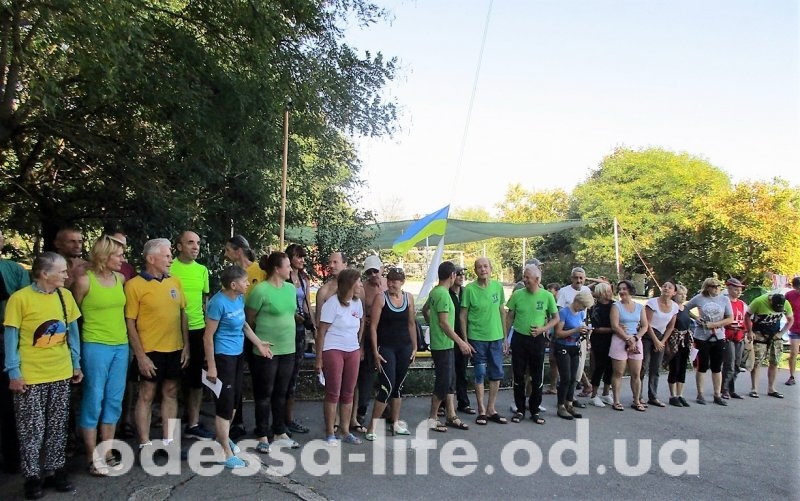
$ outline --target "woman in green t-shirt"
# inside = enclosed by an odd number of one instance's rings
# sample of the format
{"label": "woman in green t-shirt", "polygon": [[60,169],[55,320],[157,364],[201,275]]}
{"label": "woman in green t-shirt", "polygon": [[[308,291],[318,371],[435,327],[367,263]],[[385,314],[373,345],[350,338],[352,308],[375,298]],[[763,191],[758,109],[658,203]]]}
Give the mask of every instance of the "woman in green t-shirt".
{"label": "woman in green t-shirt", "polygon": [[252,327],[259,339],[269,343],[273,355],[272,359],[261,357],[251,357],[251,368],[256,416],[256,432],[259,442],[255,451],[268,454],[271,442],[282,447],[296,448],[300,445],[288,436],[285,418],[287,389],[295,366],[295,327],[296,293],[295,286],[285,281],[290,277],[291,267],[289,258],[282,252],[274,252],[259,259],[259,266],[267,273],[267,280],[258,283],[247,298],[245,311],[247,323]]}

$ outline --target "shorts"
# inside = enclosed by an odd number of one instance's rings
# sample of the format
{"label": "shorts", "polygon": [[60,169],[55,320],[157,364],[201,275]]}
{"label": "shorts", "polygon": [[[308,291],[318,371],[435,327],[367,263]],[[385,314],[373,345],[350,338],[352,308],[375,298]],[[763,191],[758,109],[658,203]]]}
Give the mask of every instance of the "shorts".
{"label": "shorts", "polygon": [[637,345],[639,353],[631,353],[626,350],[627,344],[623,339],[616,335],[612,335],[609,352],[609,357],[615,360],[621,361],[634,360],[643,360],[644,353],[643,352],[643,344],[641,339],[637,340]]}
{"label": "shorts", "polygon": [[187,366],[184,370],[184,374],[183,383],[186,388],[195,389],[201,389],[203,385],[201,380],[202,372],[205,362],[205,354],[203,337],[205,329],[188,330],[189,350],[189,361]]}
{"label": "shorts", "polygon": [[782,353],[782,343],[780,338],[776,338],[771,344],[753,342],[754,362],[754,367],[760,367],[766,358],[770,366],[778,366]]}
{"label": "shorts", "polygon": [[231,355],[215,354],[214,358],[217,371],[217,377],[222,383],[220,394],[216,401],[216,407],[215,412],[216,416],[226,420],[232,420],[235,407],[242,395],[243,375],[244,359],[243,355]]}
{"label": "shorts", "polygon": [[431,354],[434,364],[434,375],[435,377],[433,394],[440,400],[445,400],[448,394],[455,394],[455,378],[454,355],[454,348],[443,350],[432,350]]}
{"label": "shorts", "polygon": [[697,372],[704,373],[710,369],[712,373],[721,373],[724,356],[724,352],[728,343],[723,339],[715,341],[708,341],[694,340],[698,350],[697,359]]}
{"label": "shorts", "polygon": [[789,339],[792,340],[800,340],[800,333],[789,332]]}
{"label": "shorts", "polygon": [[134,373],[138,376],[137,381],[151,382],[157,384],[165,380],[180,380],[182,375],[181,360],[182,350],[171,352],[150,352],[146,353],[156,367],[156,375],[152,379],[142,375],[139,371],[137,362],[135,356],[132,362],[132,366],[129,372]]}
{"label": "shorts", "polygon": [[[490,341],[468,340],[476,352],[472,355],[472,363],[475,368],[474,372],[476,384],[484,384],[482,371],[488,377],[489,381],[500,381],[504,379],[503,360],[503,340],[499,339],[494,341]],[[479,365],[483,365],[485,370],[481,371],[477,369]]]}

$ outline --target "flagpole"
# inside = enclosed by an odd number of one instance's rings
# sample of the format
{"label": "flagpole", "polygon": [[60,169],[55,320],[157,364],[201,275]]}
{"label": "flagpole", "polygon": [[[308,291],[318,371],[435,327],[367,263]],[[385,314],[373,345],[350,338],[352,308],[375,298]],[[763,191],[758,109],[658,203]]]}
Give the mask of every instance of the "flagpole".
{"label": "flagpole", "polygon": [[613,233],[614,237],[615,253],[616,271],[618,280],[621,280],[620,259],[619,247],[618,226],[617,218],[615,217],[613,221]]}

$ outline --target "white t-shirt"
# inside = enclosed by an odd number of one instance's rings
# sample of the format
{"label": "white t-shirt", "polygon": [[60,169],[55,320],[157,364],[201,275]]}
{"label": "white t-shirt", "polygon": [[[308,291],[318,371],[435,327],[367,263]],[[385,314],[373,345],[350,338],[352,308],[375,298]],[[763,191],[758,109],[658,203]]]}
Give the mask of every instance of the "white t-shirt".
{"label": "white t-shirt", "polygon": [[559,308],[564,307],[569,307],[573,301],[576,295],[580,292],[587,292],[592,293],[588,286],[581,286],[581,289],[579,290],[574,289],[571,285],[568,285],[559,289],[557,296],[557,305]]}
{"label": "white t-shirt", "polygon": [[323,351],[332,350],[338,350],[350,352],[360,349],[358,334],[363,313],[362,302],[358,299],[352,299],[349,305],[342,306],[337,295],[332,295],[323,305],[321,310],[320,321],[331,325],[325,335]]}
{"label": "white t-shirt", "polygon": [[666,313],[662,312],[658,304],[658,298],[654,297],[649,299],[645,305],[653,312],[650,322],[651,327],[659,332],[663,335],[667,326],[674,315],[678,314],[679,308],[676,302],[670,300],[670,312]]}

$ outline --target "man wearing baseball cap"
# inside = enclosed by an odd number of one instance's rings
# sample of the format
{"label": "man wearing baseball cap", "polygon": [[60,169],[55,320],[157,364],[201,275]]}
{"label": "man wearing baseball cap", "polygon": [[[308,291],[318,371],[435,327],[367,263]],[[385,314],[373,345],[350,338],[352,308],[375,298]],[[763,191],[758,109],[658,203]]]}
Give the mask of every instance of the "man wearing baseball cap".
{"label": "man wearing baseball cap", "polygon": [[[357,386],[357,404],[354,408],[353,419],[350,427],[360,432],[366,432],[364,422],[367,411],[374,389],[375,375],[373,353],[370,336],[364,336],[362,345],[363,357],[360,365]],[[365,278],[363,282],[364,296],[365,332],[368,332],[370,324],[370,314],[373,302],[377,296],[387,289],[386,280],[382,275],[383,265],[378,255],[370,255],[364,260],[363,271]]]}
{"label": "man wearing baseball cap", "polygon": [[[783,294],[775,292],[765,294],[754,299],[750,304],[748,315],[744,318],[748,333],[753,342],[754,364],[751,374],[751,398],[758,398],[757,386],[759,368],[765,358],[769,359],[768,376],[768,390],[767,395],[778,398],[784,398],[783,394],[776,391],[774,386],[777,373],[777,368],[782,352],[781,336],[793,326],[793,316],[792,307]],[[781,330],[780,321],[785,316],[787,322]]]}
{"label": "man wearing baseball cap", "polygon": [[745,316],[747,312],[747,305],[739,298],[745,285],[739,280],[732,277],[725,282],[733,313],[733,322],[725,327],[726,348],[723,354],[723,377],[721,397],[725,399],[739,399],[743,398],[735,391],[735,384],[741,362],[746,333],[745,322]]}

